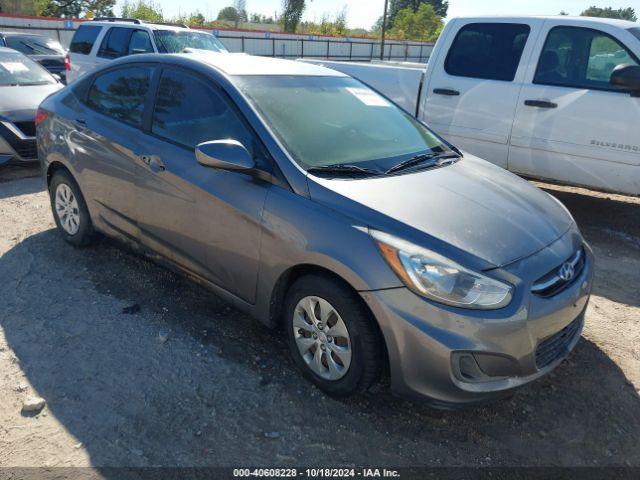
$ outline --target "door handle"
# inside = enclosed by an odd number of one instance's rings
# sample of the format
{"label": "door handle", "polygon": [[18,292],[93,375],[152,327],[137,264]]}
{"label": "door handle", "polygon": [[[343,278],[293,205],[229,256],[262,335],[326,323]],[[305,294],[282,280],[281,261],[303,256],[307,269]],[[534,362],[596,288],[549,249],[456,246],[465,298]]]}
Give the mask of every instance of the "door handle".
{"label": "door handle", "polygon": [[445,88],[435,88],[433,91],[434,94],[449,96],[459,96],[460,92],[456,90]]}
{"label": "door handle", "polygon": [[141,155],[140,157],[141,161],[149,167],[152,172],[157,173],[166,169],[163,163],[160,158],[154,155]]}
{"label": "door handle", "polygon": [[524,104],[527,106],[541,108],[557,108],[558,106],[557,104],[549,101],[541,100],[525,100]]}

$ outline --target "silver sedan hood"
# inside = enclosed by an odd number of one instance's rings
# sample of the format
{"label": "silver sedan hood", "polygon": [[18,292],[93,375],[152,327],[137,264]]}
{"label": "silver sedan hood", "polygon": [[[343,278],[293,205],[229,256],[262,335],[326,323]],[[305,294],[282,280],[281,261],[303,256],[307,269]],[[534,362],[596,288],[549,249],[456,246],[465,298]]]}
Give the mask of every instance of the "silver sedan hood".
{"label": "silver sedan hood", "polygon": [[309,191],[312,199],[366,223],[371,227],[396,233],[400,229],[397,222],[423,233],[437,241],[468,253],[494,266],[503,266],[541,250],[563,235],[573,225],[573,219],[565,208],[548,194],[501,168],[467,154],[463,160],[442,168],[400,175],[359,179],[332,179],[309,177]]}
{"label": "silver sedan hood", "polygon": [[53,84],[26,86],[0,86],[0,117],[10,121],[33,121],[35,117],[35,113],[38,107],[43,100],[52,93],[60,90],[63,86],[58,83],[51,83]]}

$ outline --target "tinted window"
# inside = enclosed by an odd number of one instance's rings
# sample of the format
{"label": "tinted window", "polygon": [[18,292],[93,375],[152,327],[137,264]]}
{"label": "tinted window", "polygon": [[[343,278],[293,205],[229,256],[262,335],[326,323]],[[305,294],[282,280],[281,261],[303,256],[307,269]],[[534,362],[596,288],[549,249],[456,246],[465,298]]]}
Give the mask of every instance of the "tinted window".
{"label": "tinted window", "polygon": [[64,50],[58,42],[47,37],[34,35],[18,35],[14,36],[6,36],[6,42],[7,46],[27,55],[64,55]]}
{"label": "tinted window", "polygon": [[134,30],[131,36],[129,47],[129,54],[150,53],[154,52],[149,35],[146,31],[140,30]]}
{"label": "tinted window", "polygon": [[123,28],[111,28],[107,33],[101,44],[98,56],[112,59],[127,55],[128,53],[129,41],[132,31],[131,29]]}
{"label": "tinted window", "polygon": [[640,27],[633,27],[635,28],[630,28],[629,31],[631,33],[637,38],[640,40]]}
{"label": "tinted window", "polygon": [[85,54],[89,54],[102,27],[98,26],[81,25],[74,35],[68,51],[74,53]]}
{"label": "tinted window", "polygon": [[458,33],[452,45],[445,62],[445,70],[448,74],[458,76],[507,81],[513,81],[531,28],[527,25],[500,23],[477,23],[464,26]]}
{"label": "tinted window", "polygon": [[252,136],[237,115],[222,96],[211,88],[193,76],[184,72],[169,70],[163,73],[160,82],[153,115],[152,133],[158,135],[189,148],[193,148],[200,143],[213,140],[234,139],[242,143],[247,149],[252,150]]}
{"label": "tinted window", "polygon": [[617,90],[609,82],[613,69],[620,64],[638,64],[637,60],[625,47],[612,37],[600,31],[577,27],[556,27],[549,32],[537,67],[534,83],[541,84],[594,89]]}
{"label": "tinted window", "polygon": [[109,71],[96,77],[89,91],[87,101],[88,105],[100,113],[137,127],[141,127],[145,101],[148,93],[152,71],[151,67],[130,67]]}
{"label": "tinted window", "polygon": [[227,52],[227,50],[217,38],[211,34],[193,31],[194,30],[155,30],[154,35],[158,49],[160,53],[180,53],[186,48],[190,48],[206,50],[218,52]]}

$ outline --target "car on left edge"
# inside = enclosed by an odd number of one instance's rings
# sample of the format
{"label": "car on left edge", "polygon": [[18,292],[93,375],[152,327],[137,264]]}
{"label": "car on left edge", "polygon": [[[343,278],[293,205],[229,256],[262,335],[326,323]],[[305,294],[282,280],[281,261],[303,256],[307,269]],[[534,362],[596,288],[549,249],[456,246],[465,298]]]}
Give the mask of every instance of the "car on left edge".
{"label": "car on left edge", "polygon": [[36,133],[35,124],[37,108],[42,101],[51,94],[61,89],[63,85],[46,70],[42,66],[21,53],[8,48],[0,47],[0,165],[12,161],[37,161]]}

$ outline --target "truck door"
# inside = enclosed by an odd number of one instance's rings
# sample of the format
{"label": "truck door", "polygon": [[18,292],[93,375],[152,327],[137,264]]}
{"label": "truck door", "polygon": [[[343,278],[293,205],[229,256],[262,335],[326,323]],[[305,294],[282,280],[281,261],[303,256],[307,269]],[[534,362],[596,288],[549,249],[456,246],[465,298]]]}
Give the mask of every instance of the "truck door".
{"label": "truck door", "polygon": [[640,123],[640,98],[634,97],[609,83],[612,70],[619,64],[639,64],[640,42],[629,31],[601,22],[564,20],[546,22],[536,47],[534,57],[519,99],[512,135],[508,169],[516,172],[557,181],[632,194],[640,194],[640,141],[634,131]]}
{"label": "truck door", "polygon": [[526,66],[521,64],[521,58],[528,59],[532,50],[534,31],[543,21],[535,19],[492,21],[467,19],[454,20],[455,24],[450,27],[454,33],[444,38],[442,48],[437,48],[437,57],[430,59],[427,74],[428,82],[423,112],[425,120],[434,130],[459,147],[503,167],[507,166],[509,139],[519,93]]}

